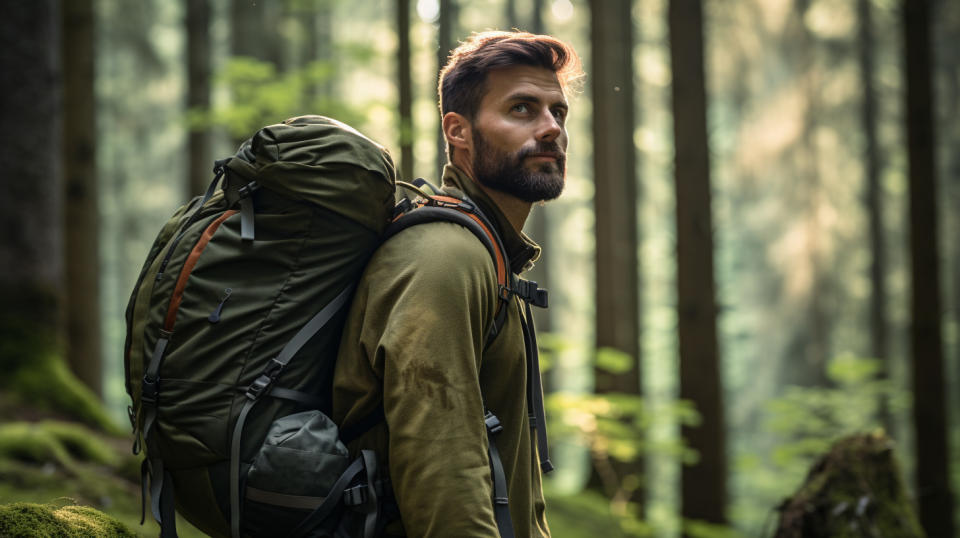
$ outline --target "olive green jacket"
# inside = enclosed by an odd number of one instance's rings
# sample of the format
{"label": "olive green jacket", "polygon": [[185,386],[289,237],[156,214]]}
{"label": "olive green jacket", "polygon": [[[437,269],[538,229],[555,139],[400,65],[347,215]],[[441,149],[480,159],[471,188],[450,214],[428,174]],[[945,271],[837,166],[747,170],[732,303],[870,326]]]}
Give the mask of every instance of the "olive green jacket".
{"label": "olive green jacket", "polygon": [[[351,453],[373,448],[388,469],[403,523],[388,526],[388,534],[421,537],[498,537],[492,502],[492,492],[483,405],[499,417],[504,428],[496,440],[506,473],[511,516],[517,538],[550,536],[545,519],[540,467],[527,412],[526,365],[519,299],[512,298],[503,330],[485,350],[484,344],[497,308],[497,281],[492,257],[472,232],[454,223],[439,222],[413,226],[390,239],[374,254],[358,286],[342,340],[334,378],[333,419],[344,428],[357,423],[378,407],[382,395],[386,420],[350,444]],[[457,168],[449,164],[444,171],[444,190],[453,195],[464,193],[477,203],[498,230],[515,273],[527,269],[539,255],[539,247],[513,228],[489,197]]]}

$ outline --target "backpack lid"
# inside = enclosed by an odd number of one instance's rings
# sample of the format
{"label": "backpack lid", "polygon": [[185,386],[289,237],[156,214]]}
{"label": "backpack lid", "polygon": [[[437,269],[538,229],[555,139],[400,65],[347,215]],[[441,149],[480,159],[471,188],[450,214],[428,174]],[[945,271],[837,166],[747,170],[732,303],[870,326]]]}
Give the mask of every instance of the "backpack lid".
{"label": "backpack lid", "polygon": [[386,226],[393,210],[396,175],[395,165],[387,150],[346,124],[330,118],[316,115],[309,115],[289,119],[282,123],[264,127],[242,145],[236,156],[227,163],[227,168],[248,180],[256,180],[259,186],[284,195],[311,203],[338,213],[379,234]]}

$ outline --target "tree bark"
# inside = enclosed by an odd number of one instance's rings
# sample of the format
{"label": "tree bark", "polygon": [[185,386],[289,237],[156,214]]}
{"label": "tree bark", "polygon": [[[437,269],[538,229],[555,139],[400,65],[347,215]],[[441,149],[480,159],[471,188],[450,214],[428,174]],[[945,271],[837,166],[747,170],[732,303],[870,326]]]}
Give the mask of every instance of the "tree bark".
{"label": "tree bark", "polygon": [[398,40],[398,64],[399,112],[399,131],[401,154],[400,167],[401,179],[408,181],[414,179],[413,171],[414,159],[413,149],[414,135],[412,109],[412,86],[410,32],[410,0],[396,0],[396,9]]}
{"label": "tree bark", "polygon": [[58,3],[53,0],[38,0],[31,2],[17,2],[8,6],[0,20],[0,93],[0,165],[4,195],[0,197],[0,223],[5,235],[0,247],[0,301],[4,306],[0,315],[0,363],[5,377],[25,362],[37,359],[40,354],[59,351],[63,271],[61,211],[61,145],[60,44]]}
{"label": "tree bark", "polygon": [[[438,29],[438,47],[437,51],[438,73],[446,65],[449,54],[455,45],[454,36],[457,18],[457,7],[456,0],[439,0]],[[438,184],[442,175],[442,171],[447,161],[446,150],[446,140],[442,130],[442,123],[438,122],[437,157],[436,161],[437,169],[436,177]]]}
{"label": "tree bark", "polygon": [[702,5],[699,0],[671,0],[669,7],[669,30],[671,55],[675,158],[676,215],[679,365],[680,398],[692,401],[702,418],[700,426],[682,426],[682,436],[700,456],[696,463],[682,467],[682,514],[684,518],[725,524],[726,491],[725,419],[722,389],[722,378],[716,326],[717,310],[715,298],[710,168],[706,113],[707,109],[706,94]]}
{"label": "tree bark", "polygon": [[66,347],[67,362],[74,374],[98,396],[102,396],[102,374],[99,290],[100,286],[98,192],[96,174],[96,141],[94,81],[94,16],[92,0],[73,0],[62,5],[63,132],[64,198],[64,254],[66,261],[65,281]]}
{"label": "tree bark", "polygon": [[[187,34],[187,105],[188,111],[210,109],[211,100],[210,93],[211,50],[210,35],[211,11],[210,0],[188,0],[186,20]],[[207,127],[191,126],[188,135],[189,172],[188,197],[202,194],[213,177],[210,133]]]}
{"label": "tree bark", "polygon": [[[634,114],[632,2],[628,0],[591,0],[592,84],[596,234],[596,348],[614,348],[630,357],[632,367],[627,371],[615,374],[599,368],[595,371],[595,390],[598,394],[607,393],[641,394],[638,245],[636,163],[635,149],[633,141]],[[611,462],[621,482],[627,476],[641,477],[643,473],[643,457],[631,462]],[[631,501],[642,502],[642,488],[627,492]]]}
{"label": "tree bark", "polygon": [[952,496],[949,481],[949,457],[945,397],[939,273],[935,144],[933,115],[932,52],[930,38],[930,3],[926,0],[904,0],[902,4],[906,93],[906,122],[909,180],[909,201],[912,329],[911,333],[913,406],[916,447],[916,474],[920,519],[928,535],[946,538],[954,537]]}
{"label": "tree bark", "polygon": [[[885,282],[887,271],[883,219],[883,198],[880,177],[883,164],[881,158],[877,136],[877,107],[874,80],[874,58],[875,50],[871,4],[870,0],[857,0],[859,25],[858,32],[859,58],[861,85],[863,89],[862,108],[862,126],[864,134],[863,158],[864,162],[866,191],[865,199],[869,225],[869,243],[872,256],[870,267],[871,292],[870,297],[870,355],[880,362],[879,380],[888,380],[890,371],[887,336],[890,326],[886,314],[887,303]],[[893,423],[886,396],[880,395],[878,418],[888,432],[893,432]]]}

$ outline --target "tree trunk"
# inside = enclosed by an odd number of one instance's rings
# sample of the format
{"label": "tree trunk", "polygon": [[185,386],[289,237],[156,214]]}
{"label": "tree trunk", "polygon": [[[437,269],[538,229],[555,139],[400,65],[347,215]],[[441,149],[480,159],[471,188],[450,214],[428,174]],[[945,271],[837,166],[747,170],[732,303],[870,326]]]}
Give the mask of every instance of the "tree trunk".
{"label": "tree trunk", "polygon": [[63,133],[64,197],[64,253],[66,261],[65,283],[66,345],[67,362],[74,374],[98,396],[102,396],[102,378],[99,287],[100,282],[98,193],[95,162],[96,148],[94,77],[94,16],[92,0],[75,0],[62,4]]}
{"label": "tree trunk", "polygon": [[[438,58],[438,73],[446,64],[450,51],[455,47],[454,36],[457,18],[457,9],[456,0],[440,0],[439,4],[438,27]],[[443,168],[447,161],[445,136],[442,130],[442,123],[438,122],[437,159],[436,158],[437,172],[436,177],[439,184]]]}
{"label": "tree trunk", "polygon": [[[596,348],[614,348],[630,357],[630,369],[616,374],[597,368],[595,389],[598,394],[607,393],[641,394],[638,253],[636,159],[633,141],[634,117],[633,49],[631,4],[629,0],[595,0],[591,2],[592,84],[596,233]],[[638,460],[630,462],[612,461],[612,469],[621,484],[628,477],[640,478],[643,473],[642,455]],[[642,491],[639,487],[623,493],[632,501],[642,502]],[[594,484],[605,475],[595,464]],[[611,485],[608,477],[604,488],[610,495]]]}
{"label": "tree trunk", "polygon": [[[884,237],[882,191],[880,180],[882,165],[877,136],[877,107],[874,82],[874,44],[871,0],[857,0],[859,26],[858,38],[861,85],[863,90],[862,111],[862,125],[864,133],[864,159],[866,192],[865,199],[869,223],[869,243],[872,256],[870,271],[871,292],[870,297],[870,355],[880,362],[879,380],[888,380],[890,371],[887,336],[889,325],[886,313],[886,251]],[[886,396],[880,395],[878,418],[888,432],[893,432],[893,423]]]}
{"label": "tree trunk", "polygon": [[920,517],[923,527],[930,536],[949,538],[953,536],[953,507],[950,483],[941,324],[937,214],[935,139],[933,128],[933,109],[934,97],[931,68],[930,5],[927,0],[904,0],[902,4],[905,51],[906,103],[906,124],[908,150],[912,328],[911,339],[914,406],[913,411],[917,457],[916,475]]}
{"label": "tree trunk", "polygon": [[[211,68],[211,48],[210,33],[211,11],[210,0],[188,0],[186,20],[187,32],[187,105],[188,111],[209,109],[211,102],[210,72]],[[213,176],[213,162],[209,129],[205,127],[190,126],[188,138],[189,165],[188,198],[203,193],[206,189]]]}
{"label": "tree trunk", "polygon": [[279,24],[281,3],[277,2],[248,0],[231,0],[231,52],[233,56],[243,56],[253,58],[273,64],[279,72],[282,68],[284,56],[282,42],[275,30]]}
{"label": "tree trunk", "polygon": [[709,148],[707,134],[702,5],[699,0],[670,0],[668,19],[673,79],[672,88],[674,125],[677,245],[678,333],[679,338],[680,398],[692,401],[703,419],[698,427],[682,427],[682,436],[700,456],[696,463],[682,467],[682,514],[684,518],[719,523],[725,523],[726,488],[725,426],[721,371],[716,328],[717,309],[715,299]]}
{"label": "tree trunk", "polygon": [[0,221],[5,237],[0,246],[0,301],[3,307],[0,317],[0,365],[6,379],[19,367],[46,354],[59,352],[62,290],[61,173],[60,75],[60,36],[58,30],[58,3],[53,0],[10,3],[0,21],[0,96],[0,165],[4,194],[0,198]]}
{"label": "tree trunk", "polygon": [[913,510],[893,450],[893,442],[885,436],[871,435],[857,435],[840,440],[813,465],[804,484],[779,507],[780,519],[775,538],[828,538],[840,536],[923,538],[924,534]]}
{"label": "tree trunk", "polygon": [[410,32],[410,0],[396,0],[396,8],[398,43],[398,64],[399,112],[399,132],[401,153],[400,168],[401,180],[410,181],[414,179],[413,168],[414,164],[413,143],[414,134],[412,110],[412,86]]}

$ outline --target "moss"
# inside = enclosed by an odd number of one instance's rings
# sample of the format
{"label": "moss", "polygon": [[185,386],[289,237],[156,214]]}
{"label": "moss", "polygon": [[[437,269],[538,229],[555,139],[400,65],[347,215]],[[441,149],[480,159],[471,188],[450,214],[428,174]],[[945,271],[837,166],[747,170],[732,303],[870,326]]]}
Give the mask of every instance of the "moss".
{"label": "moss", "polygon": [[893,536],[908,538],[920,538],[924,536],[909,498],[894,454],[892,441],[881,432],[848,437],[837,442],[812,467],[805,482],[797,492],[780,506],[781,517],[775,538],[824,537],[846,538],[851,537]]}
{"label": "moss", "polygon": [[119,434],[122,430],[112,421],[100,400],[81,382],[71,373],[63,360],[55,356],[47,356],[39,358],[28,366],[19,369],[10,376],[9,389],[14,391],[22,403],[38,407],[73,418],[110,433]]}
{"label": "moss", "polygon": [[21,304],[45,303],[40,299],[30,302],[30,297],[46,297],[41,293],[35,293],[29,297],[12,292],[6,287],[1,287],[0,296],[6,299],[5,306],[7,312],[17,312],[17,316],[0,314],[0,370],[5,374],[0,379],[0,387],[5,393],[4,408],[25,404],[40,410],[78,420],[111,433],[117,433],[121,431],[108,415],[102,403],[95,394],[73,375],[60,355],[61,346],[56,332],[46,315],[26,316],[14,306]]}
{"label": "moss", "polygon": [[0,456],[26,462],[41,463],[51,462],[59,465],[68,470],[76,469],[76,461],[92,462],[107,465],[114,465],[118,463],[115,451],[89,429],[77,424],[55,421],[44,421],[39,423],[21,422],[0,425]]}
{"label": "moss", "polygon": [[98,538],[121,537],[137,537],[134,532],[118,520],[91,507],[70,505],[61,507],[50,505],[27,503],[15,503],[7,505],[0,505],[0,536],[64,536]]}

